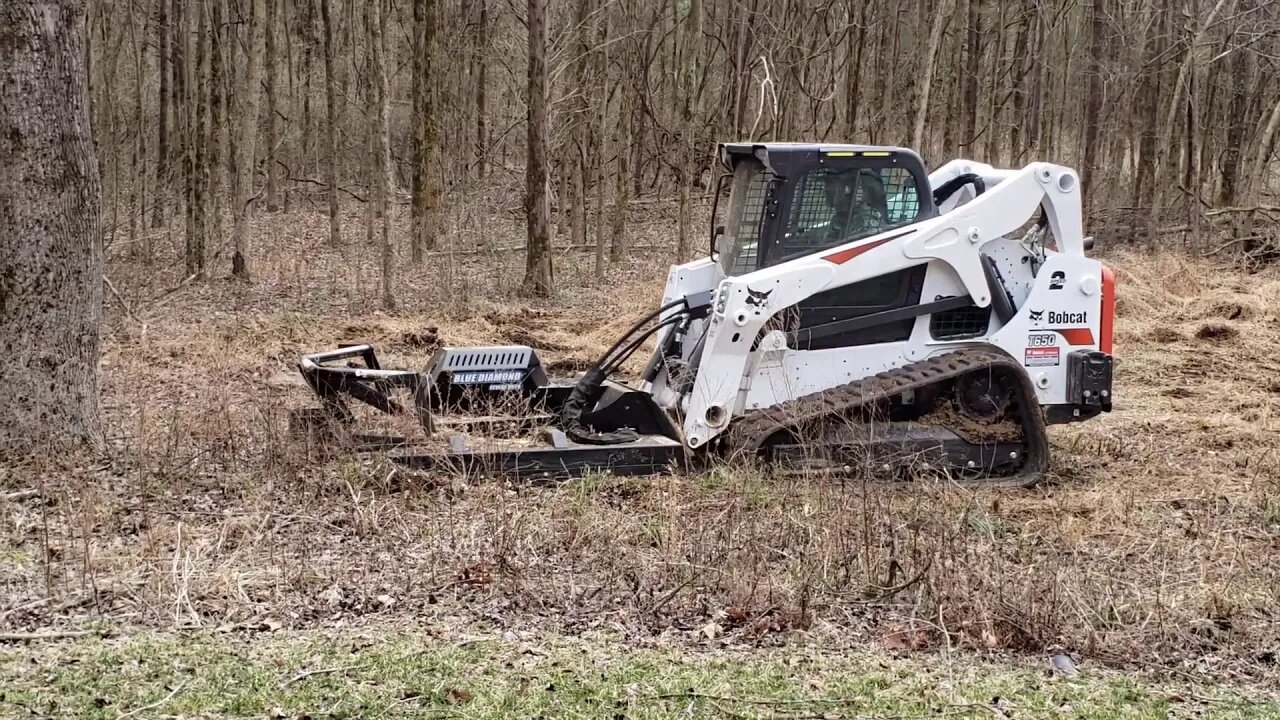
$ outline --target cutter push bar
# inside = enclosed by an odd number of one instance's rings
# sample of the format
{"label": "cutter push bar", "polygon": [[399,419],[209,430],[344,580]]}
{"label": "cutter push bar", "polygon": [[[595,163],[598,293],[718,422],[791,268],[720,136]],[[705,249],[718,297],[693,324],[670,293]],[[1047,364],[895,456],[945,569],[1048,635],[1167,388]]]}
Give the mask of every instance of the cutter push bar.
{"label": "cutter push bar", "polygon": [[[357,450],[392,449],[392,460],[418,470],[434,469],[535,478],[575,477],[596,470],[622,475],[654,474],[684,462],[685,448],[674,425],[648,394],[611,379],[603,383],[590,410],[579,421],[599,432],[633,431],[638,439],[620,447],[574,441],[558,428],[555,421],[578,381],[549,379],[534,350],[524,345],[439,349],[423,372],[383,369],[371,344],[359,344],[303,356],[298,369],[321,402],[319,407],[296,410],[290,417],[293,432],[326,446],[340,441]],[[423,437],[361,432],[353,400],[388,415],[413,414]],[[427,438],[444,438],[443,447],[433,452],[427,448]],[[524,438],[501,437],[504,432]]]}

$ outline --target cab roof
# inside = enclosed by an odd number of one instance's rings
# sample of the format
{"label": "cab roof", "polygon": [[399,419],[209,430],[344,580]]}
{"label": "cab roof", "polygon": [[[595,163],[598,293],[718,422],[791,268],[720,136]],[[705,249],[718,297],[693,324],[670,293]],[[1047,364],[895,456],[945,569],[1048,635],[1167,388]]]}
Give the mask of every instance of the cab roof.
{"label": "cab roof", "polygon": [[913,150],[894,146],[883,146],[837,143],[779,142],[752,143],[748,142],[720,143],[720,160],[727,166],[732,167],[736,158],[755,156],[767,164],[769,155],[784,154],[815,154],[833,156],[894,156],[918,163],[922,168],[923,162]]}

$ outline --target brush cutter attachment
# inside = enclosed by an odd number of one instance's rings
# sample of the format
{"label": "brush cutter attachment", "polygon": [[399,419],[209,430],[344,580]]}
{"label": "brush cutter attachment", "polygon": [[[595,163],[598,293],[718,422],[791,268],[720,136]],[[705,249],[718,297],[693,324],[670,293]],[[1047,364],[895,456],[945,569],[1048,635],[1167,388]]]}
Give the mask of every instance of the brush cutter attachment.
{"label": "brush cutter attachment", "polygon": [[[293,432],[326,446],[341,444],[356,450],[392,449],[392,460],[419,470],[436,469],[532,478],[573,477],[594,470],[626,475],[657,473],[683,460],[684,449],[675,426],[649,395],[607,378],[597,369],[573,379],[549,379],[535,351],[527,346],[440,348],[421,372],[382,369],[371,345],[357,345],[305,356],[298,367],[322,405],[295,412],[290,419]],[[414,433],[373,433],[362,431],[351,401],[369,406],[385,415],[416,419]]]}

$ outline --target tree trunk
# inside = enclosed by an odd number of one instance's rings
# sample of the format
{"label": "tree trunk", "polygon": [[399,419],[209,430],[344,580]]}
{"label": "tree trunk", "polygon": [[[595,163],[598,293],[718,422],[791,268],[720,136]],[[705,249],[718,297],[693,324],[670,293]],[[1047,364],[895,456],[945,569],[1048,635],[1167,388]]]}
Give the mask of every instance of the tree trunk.
{"label": "tree trunk", "polygon": [[187,87],[188,137],[186,141],[187,183],[187,218],[185,256],[185,270],[188,277],[203,278],[205,273],[208,200],[207,196],[210,98],[208,77],[209,53],[209,10],[206,3],[198,1],[195,11],[195,47],[193,56],[187,63],[188,78]]}
{"label": "tree trunk", "polygon": [[1025,135],[1023,131],[1027,94],[1027,82],[1031,63],[1034,59],[1028,51],[1034,23],[1038,22],[1034,3],[1029,0],[1023,0],[1020,10],[1020,22],[1015,41],[1011,65],[1013,75],[1012,112],[1012,121],[1009,125],[1009,135],[1008,148],[1010,155],[1010,163],[1014,165],[1020,164],[1025,150]]}
{"label": "tree trunk", "polygon": [[139,35],[146,35],[146,16],[144,15],[142,30],[138,31],[136,16],[130,12],[130,35],[134,58],[135,83],[134,88],[134,136],[131,161],[132,179],[129,206],[129,239],[130,255],[137,256],[141,249],[143,257],[149,259],[151,255],[151,244],[149,234],[145,238],[142,249],[137,244],[139,219],[144,227],[146,220],[147,153],[145,147],[144,81],[146,68],[145,57]]}
{"label": "tree trunk", "polygon": [[850,46],[847,50],[847,67],[845,79],[845,91],[847,95],[845,126],[846,142],[857,142],[860,101],[863,94],[861,90],[868,7],[871,3],[864,1],[848,0],[846,11],[849,22],[854,22],[854,5],[858,5],[858,13],[856,23],[856,31],[849,31]]}
{"label": "tree trunk", "polygon": [[526,272],[522,286],[523,294],[534,296],[550,296],[554,289],[552,264],[548,189],[547,144],[548,125],[547,106],[546,52],[547,40],[547,0],[528,0],[528,89],[526,197],[527,234]]}
{"label": "tree trunk", "polygon": [[245,62],[244,81],[240,97],[239,125],[233,194],[234,200],[234,246],[232,260],[232,275],[247,280],[251,272],[249,261],[250,243],[248,223],[249,207],[255,162],[255,139],[257,134],[258,106],[263,20],[263,0],[250,0],[250,12],[248,30],[248,44]]}
{"label": "tree trunk", "polygon": [[281,0],[266,0],[265,47],[265,82],[267,125],[267,143],[265,152],[267,177],[266,192],[266,207],[269,212],[278,212],[280,208],[278,169],[276,154],[278,143],[276,96],[277,60],[276,35],[275,30]]}
{"label": "tree trunk", "polygon": [[[171,184],[169,137],[169,117],[171,101],[170,81],[172,64],[170,41],[172,31],[168,11],[169,0],[158,0],[157,37],[159,86],[157,142],[156,188],[151,221],[152,228],[162,226],[165,221],[165,203],[169,200]],[[150,258],[150,241],[145,253]]]}
{"label": "tree trunk", "polygon": [[964,73],[964,84],[962,105],[963,123],[961,147],[965,148],[965,156],[972,156],[971,149],[977,138],[978,92],[979,73],[973,71],[981,65],[980,29],[981,21],[981,0],[967,0],[967,24],[965,38],[965,55],[968,72]]}
{"label": "tree trunk", "polygon": [[438,230],[441,193],[440,176],[439,102],[435,88],[438,84],[436,59],[438,12],[436,0],[414,0],[414,75],[415,141],[412,200],[411,260],[416,264],[423,260],[423,251],[435,249]]}
{"label": "tree trunk", "polygon": [[590,151],[595,123],[588,100],[589,89],[588,82],[594,29],[590,19],[592,8],[592,0],[577,0],[575,18],[578,56],[575,61],[575,81],[573,111],[574,136],[569,143],[571,157],[568,164],[570,198],[567,202],[570,219],[570,245],[586,245],[587,202],[585,177],[587,171],[586,156]]}
{"label": "tree trunk", "polygon": [[381,298],[384,309],[395,309],[394,286],[394,259],[390,236],[389,194],[390,188],[389,111],[390,92],[386,61],[383,0],[371,0],[366,4],[365,19],[369,33],[369,60],[375,106],[373,110],[374,121],[372,138],[373,160],[372,166],[373,172],[370,202],[373,210],[374,227],[379,234],[381,277]]}
{"label": "tree trunk", "polygon": [[605,254],[606,242],[604,188],[606,184],[605,165],[607,146],[607,130],[609,103],[609,47],[607,43],[609,27],[607,14],[600,17],[599,49],[600,56],[599,69],[600,84],[596,103],[598,107],[597,128],[593,148],[592,166],[594,170],[595,200],[595,276],[597,280],[603,280],[605,273]]}
{"label": "tree trunk", "polygon": [[931,89],[938,51],[941,44],[942,34],[954,4],[953,0],[940,0],[935,12],[924,62],[923,76],[919,84],[920,88],[912,137],[912,147],[919,152],[923,152],[925,124],[928,114]]}
{"label": "tree trunk", "polygon": [[[1274,141],[1280,128],[1280,100],[1278,100],[1268,115],[1266,123],[1261,131],[1248,179],[1248,194],[1252,204],[1258,204],[1263,194],[1267,169]],[[1252,215],[1248,215],[1242,224],[1240,233],[1248,239],[1243,243],[1242,250],[1246,253],[1257,251],[1258,243],[1252,232]]]}
{"label": "tree trunk", "polygon": [[552,230],[550,226],[550,202],[547,191],[549,181],[547,163],[547,0],[529,0],[529,113],[526,121],[529,131],[529,153],[525,173],[525,216],[530,246],[525,253],[525,280],[520,290],[529,296],[549,297],[555,289],[552,271]]}
{"label": "tree trunk", "polygon": [[479,0],[479,15],[476,50],[478,68],[475,83],[475,101],[477,121],[477,145],[475,149],[478,175],[482,179],[487,175],[489,143],[487,124],[488,110],[486,92],[489,43],[488,34],[488,0]]}
{"label": "tree trunk", "polygon": [[1226,146],[1222,155],[1222,183],[1217,194],[1217,205],[1235,205],[1238,198],[1241,157],[1240,146],[1244,145],[1244,127],[1247,122],[1245,111],[1249,98],[1248,79],[1254,76],[1251,68],[1253,55],[1245,50],[1236,51],[1230,76],[1235,78],[1235,89],[1231,94],[1231,104],[1225,121],[1229,123],[1226,132]]}
{"label": "tree trunk", "polygon": [[[1176,176],[1177,163],[1173,162],[1176,140],[1177,119],[1180,113],[1189,113],[1191,109],[1185,106],[1186,91],[1191,83],[1187,76],[1192,72],[1198,46],[1205,31],[1212,23],[1225,4],[1227,0],[1218,0],[1205,20],[1195,30],[1190,37],[1173,86],[1164,125],[1160,126],[1163,131],[1159,141],[1160,155],[1156,172],[1164,171],[1170,179]],[[1160,196],[1156,194],[1153,202],[1152,215],[1154,223],[1158,225],[1164,209]],[[1166,12],[1171,14],[1174,10],[1170,6]],[[1183,168],[1189,172],[1190,163]]]}
{"label": "tree trunk", "polygon": [[97,373],[102,305],[101,188],[90,125],[84,58],[84,3],[8,0],[0,5],[0,159],[0,276],[0,334],[8,344],[4,389],[0,394],[0,452],[23,454],[60,444],[100,444]]}
{"label": "tree trunk", "polygon": [[321,11],[324,40],[324,59],[326,95],[326,161],[328,206],[330,228],[329,245],[336,247],[341,244],[341,224],[339,213],[337,178],[338,151],[337,146],[337,81],[335,75],[335,34],[332,19],[332,0],[321,0]]}
{"label": "tree trunk", "polygon": [[[172,129],[170,154],[165,163],[168,169],[167,198],[173,198],[175,215],[179,211],[185,198],[187,172],[186,159],[187,136],[190,131],[187,97],[187,57],[189,48],[187,22],[183,9],[182,0],[172,0],[169,16],[170,31],[171,83],[171,111]],[[178,175],[182,181],[182,192],[179,193]]]}
{"label": "tree trunk", "polygon": [[209,178],[208,191],[210,210],[207,235],[216,252],[220,252],[223,233],[222,210],[224,159],[226,153],[227,95],[225,72],[225,2],[221,0],[212,0],[211,22],[209,30],[210,42],[210,93],[209,97],[210,129],[207,163]]}
{"label": "tree trunk", "polygon": [[631,121],[633,90],[629,85],[629,79],[624,73],[620,83],[619,117],[615,129],[614,154],[616,158],[614,200],[610,237],[610,260],[616,264],[626,257],[626,247],[625,226],[629,189],[628,149],[631,145],[629,136]]}
{"label": "tree trunk", "polygon": [[1082,188],[1084,205],[1083,210],[1087,216],[1092,206],[1092,193],[1098,173],[1097,164],[1099,135],[1102,111],[1103,92],[1102,81],[1106,8],[1104,0],[1093,0],[1089,7],[1089,24],[1090,46],[1088,89],[1084,120],[1085,132],[1082,147],[1081,171],[1083,175]]}
{"label": "tree trunk", "polygon": [[696,131],[700,124],[701,109],[699,79],[699,61],[701,42],[703,35],[703,13],[701,0],[690,0],[688,14],[683,23],[685,29],[682,56],[679,71],[683,78],[681,93],[682,125],[682,165],[680,175],[681,184],[679,200],[677,262],[683,264],[690,251],[692,191],[701,171],[699,163],[699,139]]}

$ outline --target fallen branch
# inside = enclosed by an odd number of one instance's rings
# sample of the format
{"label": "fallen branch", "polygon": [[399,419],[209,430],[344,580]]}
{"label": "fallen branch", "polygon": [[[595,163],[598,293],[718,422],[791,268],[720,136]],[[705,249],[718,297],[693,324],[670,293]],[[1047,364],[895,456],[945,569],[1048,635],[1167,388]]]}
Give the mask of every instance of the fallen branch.
{"label": "fallen branch", "polygon": [[343,672],[349,671],[363,667],[362,664],[349,665],[330,668],[325,668],[301,672],[294,676],[286,680],[279,683],[279,687],[282,689],[313,676]]}
{"label": "fallen branch", "polygon": [[1237,238],[1227,242],[1212,250],[1205,253],[1206,257],[1216,255],[1223,252],[1228,249],[1246,242],[1263,240],[1267,240],[1267,236],[1257,235]]}
{"label": "fallen branch", "polygon": [[175,286],[165,291],[153,299],[153,303],[177,292],[186,286],[190,282],[198,277],[200,273],[195,273],[186,277],[179,283]]}
{"label": "fallen branch", "polygon": [[20,611],[40,607],[50,602],[52,598],[46,597],[15,606],[9,608],[0,613],[0,620],[3,620],[13,614]]}
{"label": "fallen branch", "polygon": [[137,317],[132,308],[118,291],[108,276],[104,274],[102,277],[105,286],[120,305],[124,311],[127,317],[145,326],[145,324]]}
{"label": "fallen branch", "polygon": [[160,700],[155,702],[118,715],[116,720],[122,720],[156,708],[166,703],[185,687],[186,680],[176,686],[170,693]]}
{"label": "fallen branch", "polygon": [[28,489],[9,493],[3,496],[3,500],[10,502],[18,502],[40,496],[40,491],[37,489]]}
{"label": "fallen branch", "polygon": [[1209,217],[1225,214],[1250,213],[1256,212],[1271,213],[1280,213],[1280,206],[1268,205],[1263,205],[1235,207],[1224,207],[1208,210],[1204,214]]}

